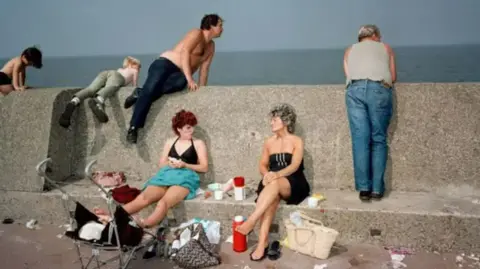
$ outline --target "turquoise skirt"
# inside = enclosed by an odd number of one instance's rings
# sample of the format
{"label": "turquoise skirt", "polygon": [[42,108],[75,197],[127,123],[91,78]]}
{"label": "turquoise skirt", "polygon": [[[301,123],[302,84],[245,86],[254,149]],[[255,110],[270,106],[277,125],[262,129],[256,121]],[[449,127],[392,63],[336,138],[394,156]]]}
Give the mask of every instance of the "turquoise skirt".
{"label": "turquoise skirt", "polygon": [[185,199],[185,200],[189,200],[195,198],[197,190],[200,184],[200,179],[197,173],[191,169],[185,168],[173,168],[167,165],[162,168],[151,178],[144,184],[143,189],[144,189],[148,186],[180,186],[188,189],[189,193]]}

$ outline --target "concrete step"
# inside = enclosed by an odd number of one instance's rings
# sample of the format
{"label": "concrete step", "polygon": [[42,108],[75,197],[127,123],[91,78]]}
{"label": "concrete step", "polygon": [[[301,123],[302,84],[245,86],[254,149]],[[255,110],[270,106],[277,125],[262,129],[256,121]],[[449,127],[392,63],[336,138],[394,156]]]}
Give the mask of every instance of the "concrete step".
{"label": "concrete step", "polygon": [[[295,210],[301,210],[320,220],[327,226],[338,230],[340,234],[337,241],[341,244],[364,243],[379,245],[395,245],[440,252],[461,251],[480,252],[480,207],[478,203],[480,197],[470,196],[455,196],[438,193],[393,192],[381,202],[361,203],[356,192],[341,190],[317,190],[327,198],[315,209],[308,208],[305,203],[298,206],[289,206],[282,204],[278,210],[272,229],[273,236],[282,238],[285,234],[283,219]],[[65,224],[67,219],[62,206],[62,194],[57,190],[42,193],[13,191],[0,191],[0,218],[11,217],[19,221],[26,221],[34,217],[42,223]],[[248,216],[254,209],[254,197],[250,196],[245,201],[237,202],[227,196],[227,199],[219,201],[210,198],[206,200],[202,197],[182,203],[172,211],[177,223],[196,217],[221,221],[222,225],[222,235],[226,236],[231,234],[231,223],[234,216],[239,215]],[[89,208],[96,206],[105,206],[105,201],[96,187],[85,181],[67,184],[64,189],[73,197]],[[381,230],[381,235],[371,236],[371,229]],[[141,215],[148,214],[153,209],[152,205]],[[130,185],[139,186],[139,182],[129,182]]]}

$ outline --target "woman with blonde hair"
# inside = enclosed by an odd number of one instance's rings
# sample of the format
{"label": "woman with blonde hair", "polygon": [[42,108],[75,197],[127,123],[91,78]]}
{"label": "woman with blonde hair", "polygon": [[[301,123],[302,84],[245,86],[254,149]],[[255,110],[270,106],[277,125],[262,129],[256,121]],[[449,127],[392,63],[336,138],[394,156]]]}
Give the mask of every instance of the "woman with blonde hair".
{"label": "woman with blonde hair", "polygon": [[94,114],[100,122],[104,123],[108,122],[108,117],[105,112],[104,107],[105,99],[114,95],[122,87],[130,84],[135,87],[137,86],[138,76],[141,66],[140,61],[134,57],[128,56],[123,60],[123,66],[116,70],[105,70],[99,73],[90,85],[86,88],[81,90],[75,94],[73,99],[69,102],[60,118],[59,123],[62,127],[67,128],[70,126],[70,120],[73,113],[77,106],[86,99],[90,98],[88,103]]}

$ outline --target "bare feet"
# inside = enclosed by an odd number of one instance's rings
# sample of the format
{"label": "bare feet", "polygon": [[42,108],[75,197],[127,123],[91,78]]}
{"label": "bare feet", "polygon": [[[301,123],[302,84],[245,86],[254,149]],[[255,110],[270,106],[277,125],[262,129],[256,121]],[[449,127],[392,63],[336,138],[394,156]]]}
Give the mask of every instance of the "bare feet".
{"label": "bare feet", "polygon": [[110,216],[107,212],[102,209],[98,208],[94,208],[93,211],[93,213],[97,216],[99,221],[104,224],[106,224],[111,221],[111,217]]}
{"label": "bare feet", "polygon": [[248,235],[253,229],[255,225],[255,223],[249,220],[248,220],[236,228],[237,229],[235,230],[244,235]]}
{"label": "bare feet", "polygon": [[266,244],[262,243],[258,243],[256,249],[250,254],[251,260],[256,261],[263,260],[261,259],[265,258],[266,252]]}

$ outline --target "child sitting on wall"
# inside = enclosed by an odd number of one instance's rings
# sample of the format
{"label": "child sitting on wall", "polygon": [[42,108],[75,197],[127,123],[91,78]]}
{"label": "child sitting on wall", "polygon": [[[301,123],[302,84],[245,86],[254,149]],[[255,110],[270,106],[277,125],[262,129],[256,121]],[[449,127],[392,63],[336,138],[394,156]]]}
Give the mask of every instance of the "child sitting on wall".
{"label": "child sitting on wall", "polygon": [[127,56],[123,62],[123,67],[116,70],[107,70],[100,72],[90,85],[86,88],[76,93],[73,99],[69,102],[60,118],[59,123],[62,127],[67,128],[70,126],[70,120],[73,113],[77,106],[86,99],[90,97],[88,103],[93,113],[100,122],[105,123],[109,120],[104,110],[105,106],[104,105],[105,99],[117,93],[121,87],[131,84],[135,87],[137,86],[138,76],[141,66],[140,61],[134,57]]}
{"label": "child sitting on wall", "polygon": [[42,53],[38,48],[34,47],[29,47],[23,51],[21,55],[14,58],[8,61],[3,67],[0,71],[0,92],[2,95],[6,95],[13,91],[23,91],[28,88],[25,84],[26,76],[26,66],[32,66],[38,69],[42,68]]}

